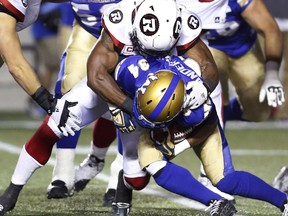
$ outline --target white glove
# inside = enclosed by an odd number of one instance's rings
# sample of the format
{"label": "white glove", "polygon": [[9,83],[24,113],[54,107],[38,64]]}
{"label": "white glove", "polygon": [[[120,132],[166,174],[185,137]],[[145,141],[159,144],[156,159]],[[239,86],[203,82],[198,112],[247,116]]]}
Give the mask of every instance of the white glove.
{"label": "white glove", "polygon": [[186,109],[195,109],[202,105],[207,99],[208,97],[208,93],[207,89],[204,85],[202,81],[190,81],[186,86],[186,91],[187,93],[185,97],[183,108]]}
{"label": "white glove", "polygon": [[278,76],[277,71],[268,71],[270,72],[266,72],[266,76],[264,81],[261,87],[259,96],[259,100],[261,103],[267,98],[268,105],[274,107],[280,106],[281,105],[285,102],[283,86],[279,80]]}
{"label": "white glove", "polygon": [[53,125],[57,126],[58,130],[65,136],[71,135],[73,136],[75,135],[75,131],[79,131],[81,129],[80,125],[81,121],[81,119],[76,113],[76,109],[73,113],[73,108],[79,103],[77,102],[72,102],[62,99],[58,99],[57,102],[55,111],[52,114],[49,120],[49,121],[53,121]]}

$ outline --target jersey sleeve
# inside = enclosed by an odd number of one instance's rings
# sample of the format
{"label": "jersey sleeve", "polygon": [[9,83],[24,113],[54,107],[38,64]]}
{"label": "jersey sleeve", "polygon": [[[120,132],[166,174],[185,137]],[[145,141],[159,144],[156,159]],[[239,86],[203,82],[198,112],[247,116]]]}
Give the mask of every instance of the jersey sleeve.
{"label": "jersey sleeve", "polygon": [[[129,44],[131,48],[132,46],[133,48],[130,38],[129,34],[132,30],[132,19],[131,15],[133,10],[133,1],[129,0],[123,0],[123,1],[109,8],[103,13],[102,20],[102,25],[106,32],[108,33],[112,40],[115,48],[119,53],[124,54],[125,54],[125,50],[124,47]],[[130,50],[126,50],[128,53],[129,51]],[[130,52],[134,49],[132,48],[132,49]]]}
{"label": "jersey sleeve", "polygon": [[182,29],[179,41],[177,42],[176,47],[178,54],[180,55],[184,54],[187,50],[191,48],[199,38],[202,31],[202,24],[200,19],[196,14],[189,12],[183,8],[182,13]]}
{"label": "jersey sleeve", "polygon": [[12,16],[18,21],[23,22],[25,17],[26,10],[28,5],[26,1],[8,0],[0,0],[0,11],[8,14]]}
{"label": "jersey sleeve", "polygon": [[183,111],[175,120],[177,123],[178,124],[185,127],[192,127],[200,125],[200,124],[206,120],[212,122],[216,120],[217,116],[216,110],[211,98],[207,98],[209,99],[202,105],[196,109],[193,110]]}

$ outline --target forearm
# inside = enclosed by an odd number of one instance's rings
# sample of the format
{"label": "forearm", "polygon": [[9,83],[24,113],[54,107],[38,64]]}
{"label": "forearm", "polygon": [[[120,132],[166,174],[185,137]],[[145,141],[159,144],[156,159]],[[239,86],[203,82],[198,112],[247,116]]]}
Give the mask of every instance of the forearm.
{"label": "forearm", "polygon": [[[110,103],[118,107],[123,108],[123,105],[125,101],[128,97],[122,91],[116,83],[112,76],[108,73],[107,72],[105,73],[101,73],[101,75],[98,74],[98,73],[94,76],[88,76],[88,85],[94,92],[100,96],[105,100]],[[91,73],[89,66],[88,67],[88,74]],[[97,68],[97,70],[102,70],[99,68]],[[132,105],[131,108],[132,110]]]}
{"label": "forearm", "polygon": [[211,92],[216,88],[216,87],[219,81],[219,79],[217,67],[212,55],[210,51],[206,45],[200,40],[199,40],[196,45],[189,50],[183,55],[185,55],[193,59],[199,64],[201,71],[201,76],[203,80],[205,85],[210,93]]}
{"label": "forearm", "polygon": [[[24,57],[22,53],[20,42],[18,35],[15,30],[16,21],[4,14],[4,16],[2,13],[1,18],[2,21],[3,16],[8,19],[4,19],[5,23],[0,24],[0,50],[1,56],[4,61],[7,65],[9,71],[13,77],[26,92],[30,95],[36,92],[36,90],[40,87],[40,83],[34,71],[30,65]],[[10,27],[14,25],[14,28]]]}
{"label": "forearm", "polygon": [[275,61],[280,63],[282,58],[283,48],[282,34],[275,20],[266,7],[262,0],[255,1],[253,0],[248,6],[241,15],[250,26],[257,31],[257,33],[264,37],[264,49],[266,61],[271,61],[269,60]]}
{"label": "forearm", "polygon": [[[88,59],[87,67],[88,77],[88,85],[91,89],[105,100],[110,103],[114,105],[127,111],[132,112],[132,104],[128,97],[124,94],[115,81],[111,74],[113,73],[118,62],[119,58],[118,53],[114,51],[113,46],[109,37],[107,34],[103,33],[98,41],[96,45],[93,49]],[[130,103],[127,105],[127,101]]]}

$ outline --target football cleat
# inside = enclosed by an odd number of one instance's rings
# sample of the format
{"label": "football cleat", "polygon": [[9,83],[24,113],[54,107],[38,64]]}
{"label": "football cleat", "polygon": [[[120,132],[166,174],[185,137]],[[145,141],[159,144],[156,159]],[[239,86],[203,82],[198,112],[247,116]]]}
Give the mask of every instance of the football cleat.
{"label": "football cleat", "polygon": [[104,159],[100,159],[95,156],[96,155],[89,154],[80,165],[76,170],[75,178],[75,182],[74,187],[75,191],[78,192],[84,190],[86,186],[89,182],[92,179],[103,170],[104,166]]}
{"label": "football cleat", "polygon": [[282,167],[280,171],[276,177],[274,179],[273,183],[273,187],[288,194],[288,167],[284,166],[285,167]]}
{"label": "football cleat", "polygon": [[5,213],[10,211],[13,210],[17,202],[18,197],[20,192],[23,187],[23,185],[16,185],[11,182],[9,186],[5,191],[0,197],[0,216],[3,216]]}
{"label": "football cleat", "polygon": [[237,211],[235,207],[232,202],[226,199],[222,199],[220,200],[216,200],[212,201],[208,208],[205,209],[205,211],[209,213],[212,216],[234,216]]}
{"label": "football cleat", "polygon": [[284,206],[285,208],[283,212],[282,216],[288,216],[288,204],[285,204]]}
{"label": "football cleat", "polygon": [[114,200],[116,194],[116,190],[114,189],[108,189],[108,191],[104,194],[103,201],[103,206],[106,207],[111,207]]}
{"label": "football cleat", "polygon": [[128,216],[130,212],[131,207],[130,203],[126,203],[118,202],[117,203],[113,202],[112,205],[112,216]]}
{"label": "football cleat", "polygon": [[219,189],[212,185],[211,181],[210,181],[206,175],[204,175],[201,173],[199,178],[198,179],[199,182],[201,183],[207,188],[215,193],[216,193],[226,199],[233,202],[234,203],[236,202],[234,197],[229,194],[223,192],[219,190]]}
{"label": "football cleat", "polygon": [[48,188],[47,193],[47,198],[50,199],[59,199],[66,198],[73,195],[73,190],[69,191],[64,181],[58,180],[52,181]]}

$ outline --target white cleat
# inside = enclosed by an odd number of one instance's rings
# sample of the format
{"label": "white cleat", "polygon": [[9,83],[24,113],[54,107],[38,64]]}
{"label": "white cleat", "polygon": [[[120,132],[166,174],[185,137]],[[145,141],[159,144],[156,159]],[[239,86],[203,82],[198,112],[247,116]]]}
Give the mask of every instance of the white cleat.
{"label": "white cleat", "polygon": [[284,166],[285,167],[282,167],[280,171],[276,177],[274,179],[273,183],[273,187],[281,191],[286,193],[287,195],[288,193],[288,167]]}
{"label": "white cleat", "polygon": [[92,179],[103,170],[104,166],[104,159],[98,159],[95,155],[89,154],[80,165],[76,170],[75,177],[75,181],[74,188],[76,192],[78,192],[84,189],[91,179]]}

